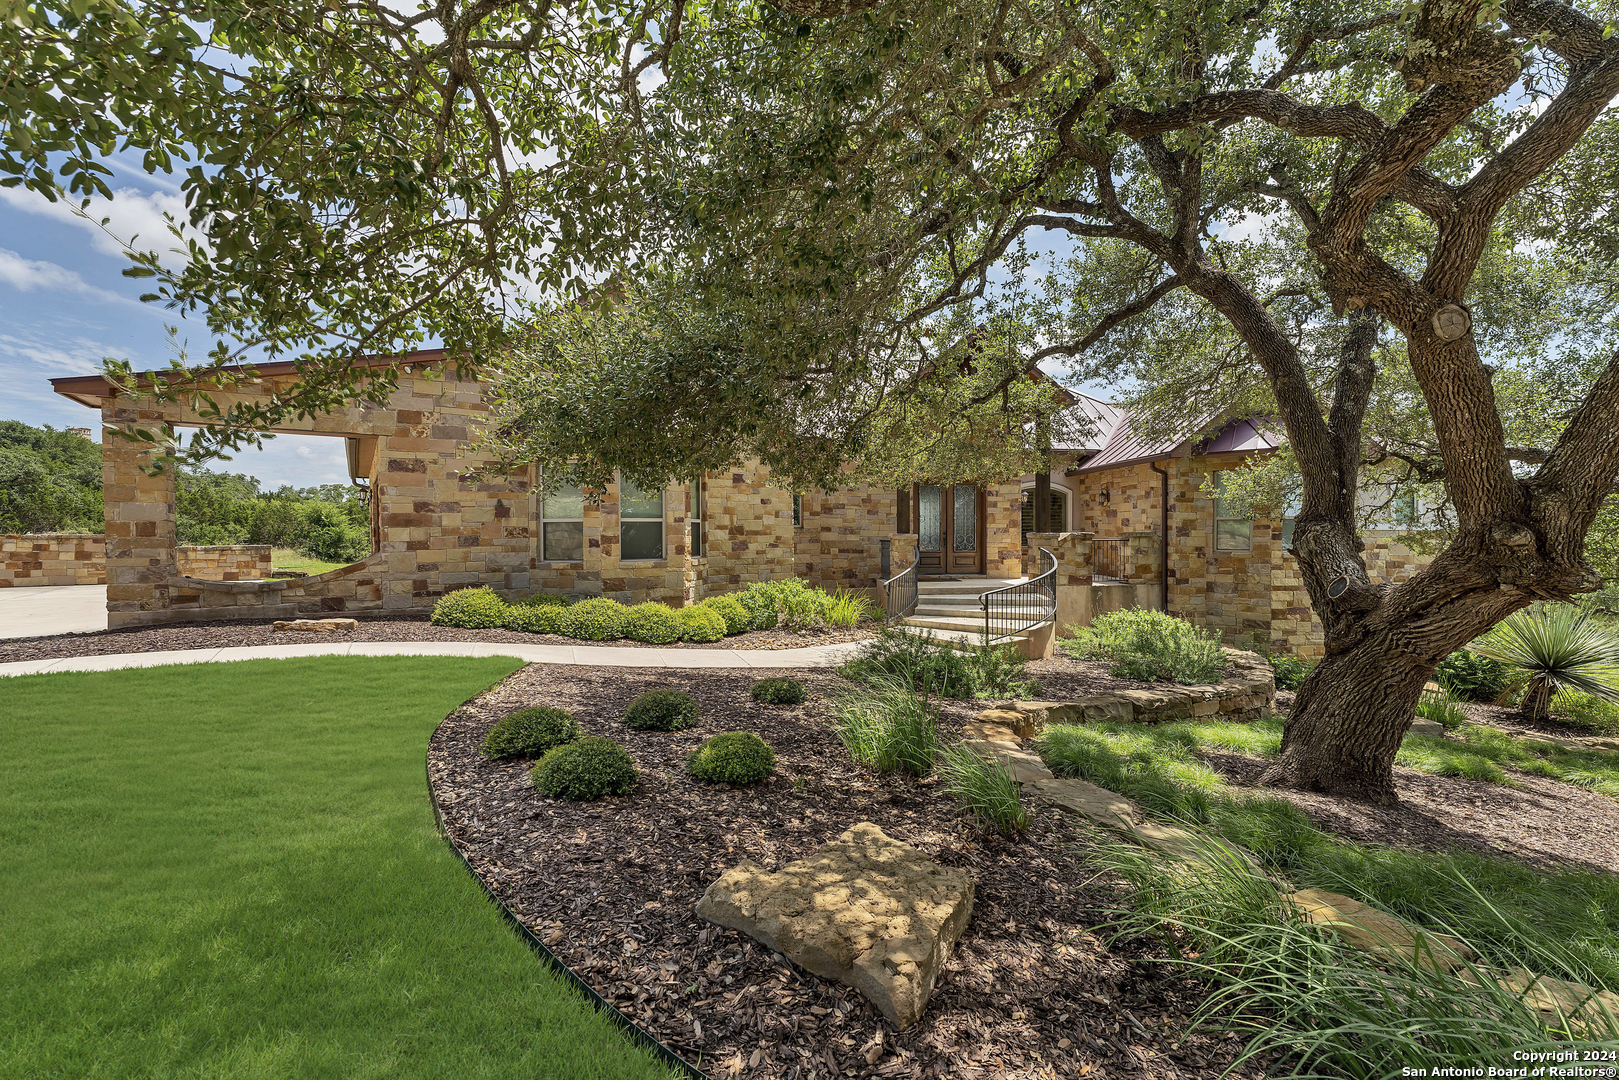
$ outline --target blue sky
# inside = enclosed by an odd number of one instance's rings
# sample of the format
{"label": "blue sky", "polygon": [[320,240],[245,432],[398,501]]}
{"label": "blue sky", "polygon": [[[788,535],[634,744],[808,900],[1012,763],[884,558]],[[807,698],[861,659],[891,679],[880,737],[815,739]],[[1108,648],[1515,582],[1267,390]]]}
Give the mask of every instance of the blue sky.
{"label": "blue sky", "polygon": [[[171,354],[165,326],[176,325],[194,353],[205,353],[211,341],[204,328],[136,298],[151,283],[122,277],[121,270],[129,264],[116,242],[95,223],[111,217],[108,230],[120,237],[138,236],[141,247],[163,250],[174,243],[162,219],[165,211],[180,215],[184,208],[177,184],[164,177],[152,177],[117,155],[106,162],[116,170],[110,182],[117,197],[89,208],[95,222],[76,217],[64,204],[51,205],[35,193],[16,188],[0,189],[0,388],[0,418],[53,427],[92,427],[99,441],[99,417],[91,410],[51,392],[49,378],[96,373],[104,355],[128,359],[140,367],[166,366]],[[348,482],[341,440],[280,435],[259,452],[244,452],[214,468],[254,475],[269,486]]]}

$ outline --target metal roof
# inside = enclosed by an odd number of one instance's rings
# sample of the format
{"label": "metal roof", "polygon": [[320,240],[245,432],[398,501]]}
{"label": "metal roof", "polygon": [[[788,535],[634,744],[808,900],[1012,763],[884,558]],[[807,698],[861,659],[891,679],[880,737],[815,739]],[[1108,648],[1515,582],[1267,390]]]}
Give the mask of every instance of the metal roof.
{"label": "metal roof", "polygon": [[[1087,472],[1142,463],[1168,457],[1217,454],[1245,454],[1274,449],[1282,444],[1284,437],[1270,428],[1263,418],[1239,418],[1228,421],[1209,437],[1196,437],[1177,434],[1157,441],[1136,433],[1132,418],[1126,411],[1099,401],[1118,419],[1101,434],[1101,444],[1093,455],[1079,465],[1075,472]],[[1196,432],[1204,431],[1215,416],[1211,415],[1184,429]]]}

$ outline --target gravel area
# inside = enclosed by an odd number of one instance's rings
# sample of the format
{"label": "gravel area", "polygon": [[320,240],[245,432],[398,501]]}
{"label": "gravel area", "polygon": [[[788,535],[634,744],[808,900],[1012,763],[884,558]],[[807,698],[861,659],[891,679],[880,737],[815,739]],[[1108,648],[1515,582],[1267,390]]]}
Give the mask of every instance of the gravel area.
{"label": "gravel area", "polygon": [[[1130,945],[1108,945],[1089,931],[1109,920],[1118,898],[1086,862],[1090,827],[1036,804],[1030,835],[1015,843],[980,833],[934,780],[879,776],[851,762],[827,723],[827,699],[849,685],[826,671],[791,672],[811,687],[811,700],[799,707],[760,706],[747,695],[757,673],[535,666],[528,667],[448,717],[432,739],[427,766],[451,837],[491,889],[604,997],[712,1076],[805,1080],[834,1077],[1207,1078],[1221,1076],[1237,1050],[1236,1040],[1186,1031],[1203,991]],[[972,921],[943,974],[922,1022],[898,1033],[856,991],[807,975],[743,935],[702,922],[692,909],[705,888],[727,868],[746,858],[773,868],[804,856],[862,819],[974,877],[977,890]],[[531,789],[526,763],[487,761],[477,746],[495,719],[516,707],[540,704],[569,708],[589,733],[609,736],[628,748],[642,775],[631,794],[584,804],[544,799]],[[685,758],[704,738],[725,730],[754,730],[774,747],[779,764],[773,777],[746,789],[701,783],[685,773]],[[702,714],[697,728],[677,733],[635,732],[617,722],[634,695],[661,686],[682,689],[696,697]],[[941,726],[947,737],[988,703],[943,702]],[[1253,1062],[1230,1075],[1260,1076]]]}
{"label": "gravel area", "polygon": [[435,626],[424,618],[362,619],[355,630],[328,633],[274,632],[270,620],[237,620],[18,639],[0,640],[0,663],[110,654],[336,641],[375,642],[400,641],[462,641],[541,645],[605,645],[634,648],[778,650],[861,640],[874,636],[871,628],[796,632],[781,630],[747,632],[710,644],[682,643],[655,646],[626,640],[592,643],[551,635],[522,633],[503,630],[471,630]]}

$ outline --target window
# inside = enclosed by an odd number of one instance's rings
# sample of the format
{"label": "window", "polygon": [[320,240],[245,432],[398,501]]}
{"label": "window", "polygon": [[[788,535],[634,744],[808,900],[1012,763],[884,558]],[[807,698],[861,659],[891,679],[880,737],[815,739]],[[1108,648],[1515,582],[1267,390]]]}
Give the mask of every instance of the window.
{"label": "window", "polygon": [[[1050,527],[1053,532],[1067,532],[1067,520],[1066,493],[1053,488],[1050,493]],[[1022,539],[1026,545],[1028,535],[1034,531],[1034,492],[1031,488],[1023,490],[1022,515]]]}
{"label": "window", "polygon": [[704,553],[704,505],[703,478],[699,475],[691,481],[691,511],[689,519],[690,537],[690,555],[694,558],[702,557]]}
{"label": "window", "polygon": [[1215,550],[1220,551],[1248,551],[1252,549],[1252,519],[1237,516],[1228,510],[1224,498],[1219,492],[1223,490],[1224,483],[1222,474],[1216,474],[1214,479],[1216,491],[1215,502]]}
{"label": "window", "polygon": [[802,527],[802,494],[795,493],[792,497],[792,523],[795,528]]}
{"label": "window", "polygon": [[625,561],[659,560],[664,558],[664,503],[662,491],[645,492],[628,481],[620,480],[620,558]]}
{"label": "window", "polygon": [[583,519],[584,497],[579,486],[564,486],[545,499],[542,508],[542,558],[549,562],[575,562],[583,560]]}
{"label": "window", "polygon": [[1415,526],[1418,522],[1418,505],[1415,491],[1394,497],[1392,504],[1392,511],[1394,522],[1399,525],[1406,526]]}

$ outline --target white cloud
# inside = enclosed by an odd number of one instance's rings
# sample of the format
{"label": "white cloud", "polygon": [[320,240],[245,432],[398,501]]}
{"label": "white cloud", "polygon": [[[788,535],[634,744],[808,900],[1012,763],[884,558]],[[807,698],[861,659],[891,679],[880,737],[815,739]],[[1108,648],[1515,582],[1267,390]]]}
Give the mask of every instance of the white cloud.
{"label": "white cloud", "polygon": [[137,302],[89,284],[76,272],[54,263],[29,259],[9,249],[0,248],[0,282],[22,291],[72,292],[85,294],[106,303],[131,304],[139,306]]}
{"label": "white cloud", "polygon": [[168,214],[181,223],[188,221],[184,200],[178,193],[160,192],[147,193],[133,188],[117,188],[112,199],[92,199],[80,214],[77,201],[59,200],[52,202],[35,192],[20,187],[0,188],[0,201],[15,209],[71,224],[85,231],[98,251],[123,260],[126,244],[133,244],[137,250],[156,250],[166,265],[179,265],[183,260],[172,252],[182,246],[169,230]]}
{"label": "white cloud", "polygon": [[70,375],[93,374],[100,370],[102,358],[120,354],[120,350],[93,339],[82,337],[54,337],[48,340],[38,337],[24,337],[14,333],[0,333],[0,355],[27,361],[53,372]]}

